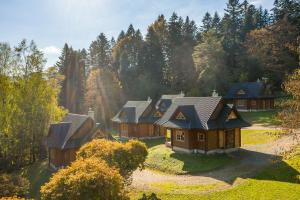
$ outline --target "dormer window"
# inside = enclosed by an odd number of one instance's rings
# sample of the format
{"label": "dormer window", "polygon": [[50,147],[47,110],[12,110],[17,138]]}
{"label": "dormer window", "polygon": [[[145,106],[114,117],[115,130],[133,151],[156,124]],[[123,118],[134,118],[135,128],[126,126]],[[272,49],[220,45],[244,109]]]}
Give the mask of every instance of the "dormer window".
{"label": "dormer window", "polygon": [[176,117],[177,120],[186,120],[186,117],[184,116],[182,112],[179,112]]}
{"label": "dormer window", "polygon": [[227,120],[237,119],[237,116],[234,111],[231,111],[231,112],[228,117]]}
{"label": "dormer window", "polygon": [[161,117],[162,117],[162,116],[161,112],[157,111],[156,111],[154,115],[154,117],[158,117],[156,118]]}
{"label": "dormer window", "polygon": [[237,93],[237,95],[245,95],[247,93],[242,89],[240,89]]}

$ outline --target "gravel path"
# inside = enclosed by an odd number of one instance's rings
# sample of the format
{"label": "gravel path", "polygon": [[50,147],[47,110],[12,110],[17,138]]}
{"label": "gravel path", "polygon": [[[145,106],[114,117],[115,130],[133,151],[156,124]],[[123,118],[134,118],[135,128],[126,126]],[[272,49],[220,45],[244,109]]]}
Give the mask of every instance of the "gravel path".
{"label": "gravel path", "polygon": [[227,166],[224,168],[216,170],[209,172],[192,175],[170,175],[159,173],[154,172],[146,169],[142,171],[138,170],[134,172],[133,177],[132,187],[139,189],[145,189],[150,188],[151,183],[156,183],[171,182],[179,184],[189,185],[212,184],[223,182],[233,184],[234,180],[239,177],[244,178],[250,177],[255,174],[260,170],[271,163],[276,159],[280,159],[280,153],[290,150],[293,146],[297,144],[300,139],[300,132],[296,135],[287,135],[282,137],[277,140],[267,144],[248,146],[230,154],[241,161],[238,164],[234,165]]}

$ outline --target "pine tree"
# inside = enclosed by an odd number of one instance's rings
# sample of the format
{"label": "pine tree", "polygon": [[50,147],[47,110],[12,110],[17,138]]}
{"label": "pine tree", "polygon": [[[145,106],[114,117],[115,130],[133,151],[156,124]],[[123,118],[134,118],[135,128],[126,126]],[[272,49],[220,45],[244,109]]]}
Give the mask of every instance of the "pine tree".
{"label": "pine tree", "polygon": [[111,63],[111,51],[110,44],[106,37],[102,32],[97,38],[96,40],[91,43],[89,50],[90,56],[90,60],[91,58],[90,64],[95,67],[102,68],[106,68],[110,67]]}
{"label": "pine tree", "polygon": [[213,20],[210,14],[211,13],[206,12],[202,20],[202,24],[201,28],[202,32],[207,32],[211,27],[212,29],[213,21]]}
{"label": "pine tree", "polygon": [[241,35],[242,19],[242,11],[243,13],[242,6],[238,0],[230,0],[227,4],[227,8],[225,9],[225,13],[224,17],[222,21],[222,26],[224,39],[223,41],[224,49],[227,55],[227,65],[231,67],[229,69],[232,74],[233,72],[232,80],[237,79],[237,75],[233,74],[236,73],[240,73],[235,69],[238,69],[238,60],[239,54],[241,51],[241,39],[242,33]]}
{"label": "pine tree", "polygon": [[221,20],[219,15],[216,11],[214,14],[214,16],[212,20],[212,28],[215,28],[218,34],[220,31],[220,22]]}

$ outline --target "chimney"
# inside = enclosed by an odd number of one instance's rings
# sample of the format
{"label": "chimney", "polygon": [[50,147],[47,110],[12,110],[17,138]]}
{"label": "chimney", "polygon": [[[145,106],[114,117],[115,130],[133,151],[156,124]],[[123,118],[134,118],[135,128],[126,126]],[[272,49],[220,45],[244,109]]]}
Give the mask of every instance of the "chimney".
{"label": "chimney", "polygon": [[180,94],[181,97],[184,97],[185,95],[183,91],[181,91]]}
{"label": "chimney", "polygon": [[93,108],[89,108],[88,112],[88,116],[92,118],[94,121],[95,119],[95,114],[93,110],[91,109]]}
{"label": "chimney", "polygon": [[212,93],[212,97],[218,97],[219,96],[215,89],[214,89]]}

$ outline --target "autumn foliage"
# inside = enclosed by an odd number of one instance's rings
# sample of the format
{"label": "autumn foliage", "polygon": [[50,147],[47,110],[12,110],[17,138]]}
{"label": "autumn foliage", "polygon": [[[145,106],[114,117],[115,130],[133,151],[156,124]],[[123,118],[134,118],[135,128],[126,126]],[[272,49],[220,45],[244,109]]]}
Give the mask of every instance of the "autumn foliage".
{"label": "autumn foliage", "polygon": [[138,168],[142,168],[147,155],[147,149],[145,144],[135,140],[132,140],[126,143],[122,143],[103,140],[95,140],[81,147],[77,154],[77,159],[93,157],[92,158],[104,159],[107,162],[109,166],[117,168],[122,176],[128,179],[134,170]]}
{"label": "autumn foliage", "polygon": [[59,171],[51,178],[49,183],[41,187],[41,198],[46,200],[49,199],[59,199],[64,200],[71,199],[75,200],[84,199],[94,200],[93,199],[101,200],[112,199],[119,200],[128,198],[125,192],[123,179],[120,175],[117,170],[108,166],[105,161],[99,159],[91,158],[86,159],[80,159],[74,162],[67,168]]}
{"label": "autumn foliage", "polygon": [[144,143],[133,140],[125,143],[114,142],[102,139],[98,139],[86,144],[78,151],[76,161],[71,164],[68,168],[58,171],[41,189],[41,198],[46,200],[51,199],[59,199],[63,200],[68,199],[98,199],[102,200],[112,199],[116,200],[123,199],[128,199],[127,193],[125,189],[126,183],[129,183],[129,179],[132,172],[138,168],[142,168],[147,155],[147,149]]}

